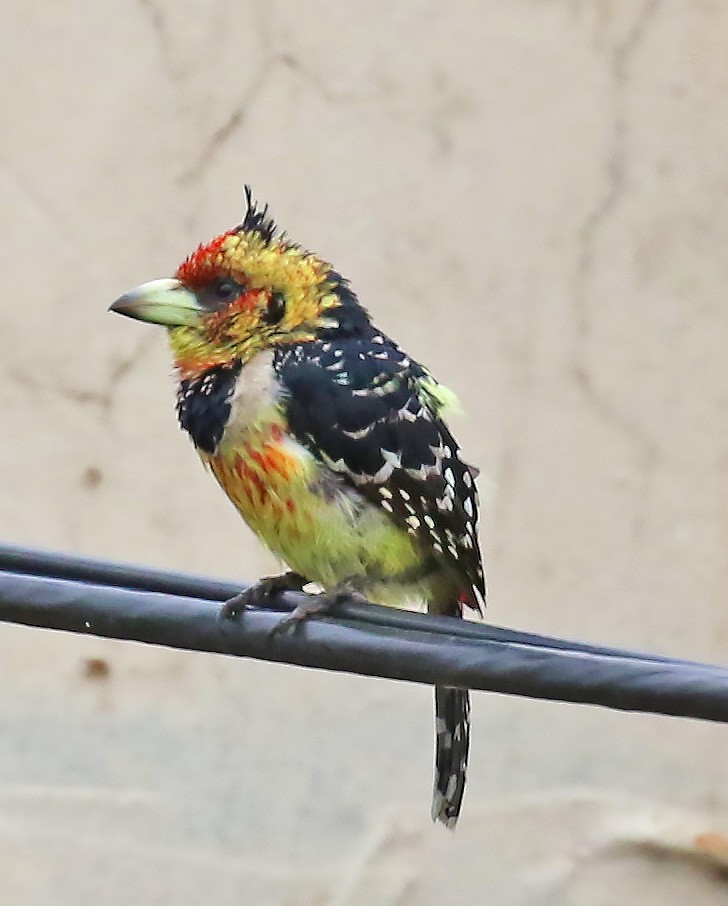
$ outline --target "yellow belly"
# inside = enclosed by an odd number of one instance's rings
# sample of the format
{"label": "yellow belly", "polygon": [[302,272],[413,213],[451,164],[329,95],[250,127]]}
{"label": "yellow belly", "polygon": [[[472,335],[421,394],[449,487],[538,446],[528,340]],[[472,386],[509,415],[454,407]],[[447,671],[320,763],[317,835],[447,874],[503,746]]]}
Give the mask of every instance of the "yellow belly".
{"label": "yellow belly", "polygon": [[[235,445],[222,443],[215,455],[201,454],[227,495],[253,531],[270,549],[293,569],[327,589],[353,576],[378,575],[393,578],[414,570],[423,561],[423,552],[414,538],[396,526],[386,512],[369,503],[335,474],[318,463],[304,447],[285,435],[281,427],[275,424],[237,434]],[[389,585],[380,595],[384,603],[398,604],[419,595],[419,589],[402,588],[399,597]]]}

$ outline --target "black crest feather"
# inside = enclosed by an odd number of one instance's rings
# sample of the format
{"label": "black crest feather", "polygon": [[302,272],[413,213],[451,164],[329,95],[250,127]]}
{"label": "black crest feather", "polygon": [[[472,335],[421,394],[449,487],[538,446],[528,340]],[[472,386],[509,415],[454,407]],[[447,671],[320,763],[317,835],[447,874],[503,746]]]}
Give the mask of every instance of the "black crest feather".
{"label": "black crest feather", "polygon": [[246,184],[244,188],[246,204],[246,210],[244,218],[242,222],[237,229],[241,231],[255,231],[259,233],[265,242],[269,243],[275,235],[278,227],[272,217],[268,215],[268,207],[267,203],[262,209],[259,209],[257,203],[253,197],[252,188]]}

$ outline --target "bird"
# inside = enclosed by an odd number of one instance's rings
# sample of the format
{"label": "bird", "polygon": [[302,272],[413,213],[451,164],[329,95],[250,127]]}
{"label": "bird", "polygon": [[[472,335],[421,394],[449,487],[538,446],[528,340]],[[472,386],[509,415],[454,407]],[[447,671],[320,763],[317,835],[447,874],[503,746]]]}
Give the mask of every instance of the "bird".
{"label": "bird", "polygon": [[[285,626],[350,599],[403,607],[423,602],[431,613],[461,617],[468,610],[483,614],[486,591],[478,531],[477,469],[465,462],[445,419],[457,408],[457,396],[375,325],[347,279],[322,258],[290,240],[246,184],[243,222],[201,245],[184,260],[173,277],[151,280],[117,298],[110,311],[165,327],[178,378],[176,408],[179,421],[205,465],[253,532],[290,569],[280,576],[267,577],[222,605],[222,615],[230,618],[284,590],[302,590],[312,582],[320,588],[285,618]],[[468,689],[435,686],[435,767],[431,817],[453,829],[461,812],[470,742],[470,706]]]}

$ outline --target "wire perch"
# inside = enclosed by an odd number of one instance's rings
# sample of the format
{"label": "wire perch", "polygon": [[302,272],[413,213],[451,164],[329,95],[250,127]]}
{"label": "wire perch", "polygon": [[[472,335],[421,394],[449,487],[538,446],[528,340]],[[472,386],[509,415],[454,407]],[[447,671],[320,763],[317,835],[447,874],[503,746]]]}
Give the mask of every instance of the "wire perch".
{"label": "wire perch", "polygon": [[270,637],[281,613],[293,609],[301,595],[288,592],[273,601],[271,609],[247,610],[236,622],[218,618],[219,603],[241,590],[239,584],[10,546],[0,546],[0,620],[22,625],[265,660],[413,682],[456,686],[534,698],[597,705],[623,710],[728,722],[728,668],[564,640],[443,617],[437,617],[373,605],[342,604],[335,614],[313,618],[296,631]]}

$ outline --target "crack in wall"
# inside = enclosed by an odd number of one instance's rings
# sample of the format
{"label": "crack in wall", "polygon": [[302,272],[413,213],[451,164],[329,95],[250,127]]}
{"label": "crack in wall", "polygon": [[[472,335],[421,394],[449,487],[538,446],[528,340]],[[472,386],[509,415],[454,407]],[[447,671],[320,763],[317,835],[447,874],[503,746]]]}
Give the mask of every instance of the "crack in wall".
{"label": "crack in wall", "polygon": [[184,69],[176,63],[172,38],[163,9],[156,0],[137,0],[150,24],[162,67],[172,81],[179,81],[184,74]]}
{"label": "crack in wall", "polygon": [[[258,44],[262,49],[263,56],[257,72],[240,100],[226,118],[206,139],[201,151],[188,167],[181,172],[176,180],[178,185],[189,185],[198,182],[204,175],[221,149],[243,128],[253,106],[277,70],[282,67],[298,74],[299,78],[306,83],[330,106],[356,100],[354,93],[333,91],[318,75],[307,68],[295,54],[285,51],[278,51],[272,38],[267,6],[258,3]],[[151,4],[155,0],[139,0],[144,4]]]}
{"label": "crack in wall", "polygon": [[204,142],[200,152],[187,167],[180,172],[175,182],[180,186],[187,186],[198,182],[204,175],[218,153],[244,124],[254,103],[267,84],[275,66],[275,57],[269,19],[269,7],[263,2],[255,2],[256,11],[258,45],[262,50],[262,60],[251,82],[240,100],[224,121],[216,128]]}
{"label": "crack in wall", "polygon": [[436,157],[440,160],[444,160],[452,154],[455,147],[455,129],[458,123],[473,114],[472,105],[467,96],[457,88],[452,86],[445,72],[437,70],[432,72],[432,89],[429,95],[430,103],[422,124],[434,145]]}
{"label": "crack in wall", "polygon": [[631,82],[631,67],[643,44],[647,32],[657,14],[661,0],[646,0],[624,39],[613,46],[610,63],[612,108],[609,145],[605,165],[605,190],[593,208],[587,214],[578,233],[578,251],[573,287],[573,305],[575,336],[572,360],[571,376],[585,401],[599,416],[626,437],[636,452],[641,485],[632,528],[633,540],[638,540],[643,534],[646,504],[649,498],[652,478],[659,459],[659,447],[637,420],[624,413],[605,391],[599,387],[588,361],[588,345],[593,331],[590,313],[589,296],[599,238],[628,192],[628,122],[626,101]]}
{"label": "crack in wall", "polygon": [[[361,102],[366,98],[360,92],[335,88],[313,69],[307,65],[294,53],[285,49],[277,50],[267,18],[268,7],[261,6],[259,11],[258,46],[262,49],[263,57],[256,73],[242,97],[225,118],[204,141],[202,149],[176,179],[177,184],[185,186],[199,182],[223,147],[244,127],[253,106],[278,70],[285,69],[298,76],[298,82],[310,88],[318,98],[331,107]],[[453,140],[450,130],[454,119],[470,112],[467,101],[455,93],[445,91],[446,86],[440,84],[436,77],[434,87],[437,103],[422,126],[434,143],[437,155],[442,159],[452,152]],[[157,10],[156,0],[138,0],[146,9]],[[163,21],[159,15],[153,21],[160,35],[164,34]]]}
{"label": "crack in wall", "polygon": [[[67,218],[62,217],[53,207],[50,201],[41,194],[36,187],[29,184],[16,168],[15,163],[0,159],[0,176],[5,178],[21,201],[39,218],[52,234],[54,244],[61,245],[65,249],[77,252],[78,248],[74,241],[76,237],[68,223]],[[60,223],[64,224],[63,229],[59,230]]]}
{"label": "crack in wall", "polygon": [[81,405],[90,405],[98,408],[103,418],[107,419],[112,413],[119,388],[128,374],[135,368],[155,341],[154,334],[144,337],[129,354],[119,359],[110,369],[104,389],[93,389],[73,386],[60,381],[42,382],[22,368],[10,368],[7,377],[18,386],[35,395],[52,395],[63,400]]}
{"label": "crack in wall", "polygon": [[302,81],[307,83],[321,99],[329,105],[334,107],[343,103],[354,102],[359,99],[356,93],[349,91],[340,91],[332,90],[320,76],[305,66],[294,54],[283,52],[276,57],[276,61],[299,75]]}
{"label": "crack in wall", "polygon": [[222,124],[215,129],[205,142],[201,151],[194,161],[184,170],[179,175],[176,181],[178,185],[188,185],[198,182],[204,175],[219,151],[238,131],[243,125],[255,101],[266,85],[274,67],[274,58],[268,57],[263,62],[244,96]]}
{"label": "crack in wall", "polygon": [[201,179],[219,151],[244,125],[251,109],[277,69],[284,67],[298,75],[319,97],[332,106],[358,100],[354,92],[334,91],[317,75],[309,70],[293,55],[287,52],[275,53],[269,47],[256,75],[245,94],[223,123],[215,129],[206,141],[201,152],[189,167],[181,173],[177,180],[178,184],[185,185],[197,182]]}

